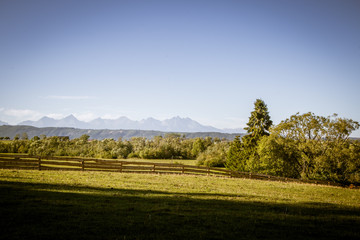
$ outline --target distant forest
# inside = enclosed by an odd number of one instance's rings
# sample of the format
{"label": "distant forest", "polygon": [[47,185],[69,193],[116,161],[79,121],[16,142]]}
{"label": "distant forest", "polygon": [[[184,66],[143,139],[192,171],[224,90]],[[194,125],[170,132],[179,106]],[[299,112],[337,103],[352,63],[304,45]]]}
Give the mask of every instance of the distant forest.
{"label": "distant forest", "polygon": [[[146,130],[113,130],[105,129],[101,130],[87,129],[83,129],[60,127],[53,127],[39,128],[31,126],[17,126],[5,125],[0,127],[0,137],[8,137],[11,139],[15,138],[16,135],[20,136],[25,133],[28,135],[29,139],[33,138],[35,136],[46,135],[47,137],[58,136],[66,136],[72,139],[78,138],[83,135],[89,135],[90,139],[102,140],[105,139],[112,139],[116,140],[120,138],[124,139],[129,140],[133,137],[144,137],[150,139],[156,136],[164,136],[170,133],[167,132]],[[237,136],[242,134],[231,134],[216,132],[179,132],[179,134],[188,138],[203,138],[207,137],[223,139],[232,140]]]}

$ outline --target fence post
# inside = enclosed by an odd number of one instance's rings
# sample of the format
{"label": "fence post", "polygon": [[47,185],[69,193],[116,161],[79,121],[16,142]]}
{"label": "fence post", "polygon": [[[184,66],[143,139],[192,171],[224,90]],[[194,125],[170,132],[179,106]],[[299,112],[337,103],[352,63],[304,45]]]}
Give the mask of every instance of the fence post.
{"label": "fence post", "polygon": [[82,159],[82,171],[84,171],[84,161],[86,160]]}
{"label": "fence post", "polygon": [[182,166],[182,173],[183,175],[185,171],[185,167],[183,166]]}
{"label": "fence post", "polygon": [[38,169],[40,172],[41,168],[41,157],[39,157],[38,160]]}
{"label": "fence post", "polygon": [[153,168],[153,172],[155,172],[156,165],[154,163]]}
{"label": "fence post", "polygon": [[208,166],[207,171],[207,176],[211,175],[210,174],[210,168]]}
{"label": "fence post", "polygon": [[120,162],[120,172],[122,172],[122,162]]}

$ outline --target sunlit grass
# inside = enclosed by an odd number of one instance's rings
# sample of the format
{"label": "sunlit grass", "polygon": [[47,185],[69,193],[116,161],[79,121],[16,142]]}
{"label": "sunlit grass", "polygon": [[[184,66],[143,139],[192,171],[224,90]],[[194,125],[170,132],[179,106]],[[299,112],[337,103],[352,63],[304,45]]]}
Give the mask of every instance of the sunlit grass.
{"label": "sunlit grass", "polygon": [[128,159],[120,159],[123,161],[128,161],[141,162],[145,162],[162,163],[177,164],[192,165],[196,165],[197,161],[198,160],[178,159],[143,159],[132,158]]}
{"label": "sunlit grass", "polygon": [[0,170],[1,210],[1,223],[5,230],[4,236],[17,238],[30,237],[50,237],[74,239],[243,239],[265,238],[270,239],[337,239],[345,237],[349,239],[358,239],[360,235],[358,227],[360,223],[360,190],[305,184],[261,181],[246,179],[236,179],[200,176],[140,174],[92,172]]}

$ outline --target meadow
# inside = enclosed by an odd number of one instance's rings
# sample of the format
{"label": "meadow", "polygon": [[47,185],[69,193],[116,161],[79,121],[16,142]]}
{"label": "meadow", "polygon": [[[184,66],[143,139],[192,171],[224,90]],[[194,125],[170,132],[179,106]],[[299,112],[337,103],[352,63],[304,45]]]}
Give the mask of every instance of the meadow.
{"label": "meadow", "polygon": [[2,169],[0,173],[0,191],[1,239],[181,239],[360,239],[360,189],[354,189],[307,184],[203,176],[142,174],[101,172],[14,170]]}
{"label": "meadow", "polygon": [[125,161],[140,162],[147,162],[160,163],[177,164],[181,164],[195,166],[197,165],[197,160],[185,159],[145,159],[134,158],[130,159],[121,159],[121,161]]}

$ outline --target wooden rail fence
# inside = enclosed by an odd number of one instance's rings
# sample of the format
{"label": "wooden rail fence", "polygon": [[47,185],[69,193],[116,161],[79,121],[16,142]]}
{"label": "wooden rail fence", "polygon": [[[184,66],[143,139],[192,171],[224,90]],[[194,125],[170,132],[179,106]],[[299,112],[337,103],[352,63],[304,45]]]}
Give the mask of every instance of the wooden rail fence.
{"label": "wooden rail fence", "polygon": [[220,168],[174,164],[165,163],[143,162],[116,160],[110,160],[90,158],[70,157],[45,157],[24,155],[0,154],[0,169],[17,169],[40,170],[90,171],[103,171],[114,172],[137,173],[179,174],[188,174],[216,176],[236,178],[243,178],[267,180],[293,182],[305,182],[310,183],[332,185],[339,186],[339,184],[325,181],[303,180],[272,176],[268,175],[234,171]]}

